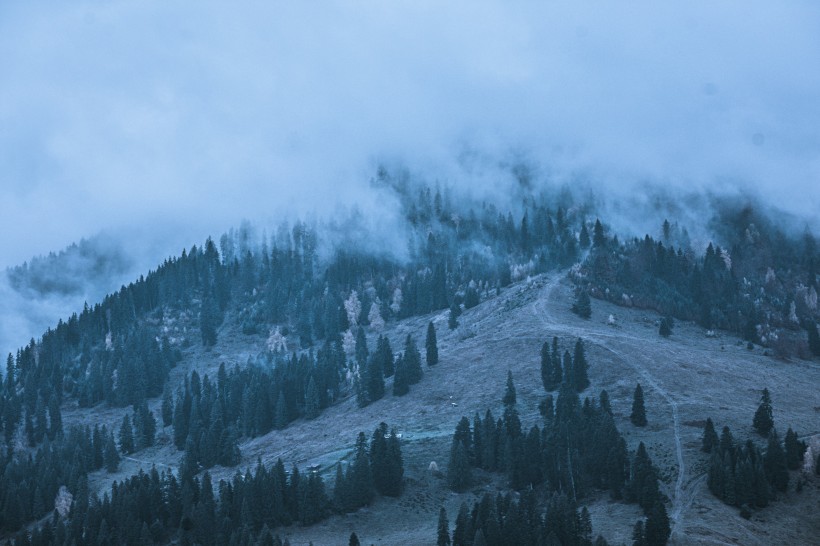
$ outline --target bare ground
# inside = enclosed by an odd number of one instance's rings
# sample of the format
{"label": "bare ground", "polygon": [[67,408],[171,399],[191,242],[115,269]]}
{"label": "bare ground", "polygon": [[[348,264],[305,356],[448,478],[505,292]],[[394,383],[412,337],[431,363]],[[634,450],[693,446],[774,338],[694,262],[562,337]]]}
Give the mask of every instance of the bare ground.
{"label": "bare ground", "polygon": [[[499,416],[507,370],[514,372],[519,408],[526,427],[538,421],[537,404],[544,395],[540,380],[539,353],[541,344],[556,335],[568,349],[578,336],[586,340],[592,386],[584,395],[597,396],[601,389],[608,389],[616,421],[632,450],[643,440],[661,474],[673,525],[672,544],[819,544],[820,483],[813,477],[800,494],[791,490],[770,506],[744,521],[736,509],[723,505],[708,492],[705,482],[706,456],[699,451],[703,420],[711,416],[718,428],[728,424],[736,438],[754,437],[750,424],[763,387],[768,387],[773,396],[775,424],[782,435],[790,425],[801,435],[820,435],[820,366],[815,362],[777,360],[764,355],[761,348],[749,351],[728,334],[708,339],[702,329],[690,323],[678,323],[670,339],[658,337],[655,314],[594,301],[592,319],[583,321],[568,311],[572,300],[571,285],[554,275],[516,284],[461,315],[458,330],[448,330],[446,312],[390,324],[386,332],[397,351],[409,332],[422,344],[427,322],[433,319],[438,331],[440,364],[425,370],[425,378],[404,397],[389,396],[361,410],[351,397],[328,409],[316,420],[295,422],[287,428],[242,443],[243,467],[255,465],[258,458],[269,465],[280,457],[288,464],[319,464],[328,478],[335,463],[348,457],[358,431],[368,434],[383,420],[403,434],[406,488],[400,499],[379,499],[370,507],[348,516],[336,516],[309,528],[294,527],[280,530],[294,544],[343,544],[355,530],[364,544],[434,544],[438,510],[444,505],[452,523],[462,502],[472,503],[483,492],[504,488],[498,476],[481,474],[474,490],[460,495],[450,492],[442,480],[426,470],[432,460],[445,470],[450,437],[458,419],[490,408]],[[209,352],[195,346],[186,351],[184,362],[172,372],[172,385],[193,368],[214,374],[220,362],[243,365],[249,357],[263,351],[263,339],[223,327],[218,345]],[[612,502],[605,493],[587,499],[595,534],[601,533],[612,544],[629,543],[632,527],[641,514],[637,506]],[[170,443],[171,428],[161,432],[159,445],[133,455],[114,476],[99,472],[90,477],[92,486],[102,493],[113,481],[154,465],[176,467],[181,454]],[[639,430],[629,422],[632,394],[637,381],[644,387],[649,426]],[[117,426],[125,410],[97,407],[93,420]],[[88,421],[88,411],[65,408],[65,422]],[[237,469],[212,468],[215,479],[231,477]],[[616,316],[616,326],[606,324],[610,313]],[[151,405],[159,417],[159,400]]]}

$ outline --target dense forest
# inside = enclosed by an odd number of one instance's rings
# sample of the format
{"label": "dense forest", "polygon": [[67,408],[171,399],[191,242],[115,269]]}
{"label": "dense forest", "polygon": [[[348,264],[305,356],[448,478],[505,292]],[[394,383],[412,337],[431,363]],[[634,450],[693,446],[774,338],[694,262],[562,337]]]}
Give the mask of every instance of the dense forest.
{"label": "dense forest", "polygon": [[[0,463],[0,532],[10,533],[53,513],[61,491],[75,499],[70,517],[59,513],[31,537],[32,544],[67,543],[87,532],[135,545],[143,535],[160,542],[185,537],[187,521],[199,518],[219,528],[208,535],[239,544],[265,541],[273,528],[296,520],[308,525],[330,513],[321,478],[311,475],[293,485],[297,470],[284,480],[279,470],[258,469],[214,490],[206,469],[240,462],[239,441],[285,427],[297,418],[314,418],[338,400],[353,394],[362,407],[389,394],[401,397],[422,380],[422,354],[410,336],[396,354],[385,336],[369,348],[364,331],[378,333],[389,322],[449,308],[451,329],[457,325],[459,313],[519,280],[548,271],[570,268],[585,310],[599,297],[623,305],[654,309],[665,315],[731,331],[782,356],[819,354],[817,287],[818,250],[811,234],[792,236],[748,206],[721,210],[722,229],[704,251],[691,247],[682,228],[665,221],[655,236],[618,239],[614,228],[595,218],[590,207],[569,197],[526,194],[505,212],[488,203],[474,203],[447,190],[412,184],[381,169],[375,183],[394,192],[401,204],[407,235],[407,255],[326,241],[320,228],[300,222],[260,238],[247,226],[183,251],[133,282],[67,318],[8,357],[0,401],[0,427],[6,440]],[[582,402],[577,395],[589,386],[582,341],[570,352],[545,343],[541,358],[544,387],[550,394],[542,403],[544,426],[521,431],[511,377],[501,419],[490,412],[458,424],[451,457],[454,489],[467,487],[471,467],[507,474],[512,490],[549,483],[551,512],[572,513],[588,488],[604,488],[640,503],[648,515],[645,531],[664,505],[657,495],[646,501],[635,484],[637,468],[652,477],[651,462],[641,449],[631,458],[608,412],[606,394]],[[268,351],[249,360],[247,366],[219,370],[216,379],[192,373],[179,385],[168,384],[169,373],[192,344],[215,345],[225,320],[267,341]],[[125,480],[101,500],[88,493],[86,475],[93,470],[117,467],[119,457],[152,445],[157,421],[170,426],[188,476],[149,473]],[[519,519],[530,501],[488,500],[474,509],[461,533],[469,544],[480,529],[490,544],[491,520]],[[68,403],[92,411],[96,406],[133,408],[117,430],[62,425],[62,412]],[[266,480],[279,485],[291,508],[264,516],[244,514],[243,495]],[[42,260],[11,272],[18,286],[49,286]],[[741,448],[716,452],[722,466],[757,465],[756,452]],[[423,347],[428,366],[438,360],[433,324]],[[145,401],[162,397],[162,415],[153,415]],[[363,500],[336,501],[336,510],[355,509]],[[393,393],[385,392],[385,378],[393,377]],[[546,535],[558,528],[542,524]],[[396,492],[400,485],[375,490]],[[176,491],[176,498],[157,491]]]}

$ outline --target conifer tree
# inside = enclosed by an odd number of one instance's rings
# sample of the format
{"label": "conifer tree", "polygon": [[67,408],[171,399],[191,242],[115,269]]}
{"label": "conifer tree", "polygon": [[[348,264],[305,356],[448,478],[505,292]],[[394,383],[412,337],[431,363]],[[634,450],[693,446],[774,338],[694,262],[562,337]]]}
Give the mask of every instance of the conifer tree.
{"label": "conifer tree", "polygon": [[647,422],[644,401],[643,390],[639,382],[634,392],[633,398],[632,411],[630,417],[631,422],[636,426],[641,427],[646,426]]}
{"label": "conifer tree", "polygon": [[451,546],[449,527],[449,524],[445,508],[442,506],[440,509],[439,516],[437,534],[437,546]]}
{"label": "conifer tree", "polygon": [[603,227],[599,219],[596,219],[593,231],[593,246],[596,248],[602,248],[606,245],[606,240]]}
{"label": "conifer tree", "polygon": [[458,327],[458,318],[461,314],[461,310],[459,305],[454,301],[450,307],[448,318],[448,326],[451,331]]}
{"label": "conifer tree", "polygon": [[162,422],[164,427],[170,426],[173,422],[174,411],[172,395],[170,389],[166,388],[163,394],[161,409]]}
{"label": "conifer tree", "polygon": [[311,374],[305,394],[305,417],[310,420],[314,419],[320,415],[320,404],[319,393],[313,376]]}
{"label": "conifer tree", "polygon": [[579,243],[581,248],[586,249],[590,247],[591,242],[589,233],[586,226],[586,222],[583,222],[582,225],[579,238]]}
{"label": "conifer tree", "polygon": [[380,336],[377,343],[376,355],[377,355],[381,363],[385,377],[391,377],[395,372],[395,367],[394,356],[388,338],[385,336]]}
{"label": "conifer tree", "polygon": [[412,335],[408,334],[405,342],[404,361],[407,373],[408,384],[412,385],[417,383],[422,379],[423,373],[420,354]]}
{"label": "conifer tree", "polygon": [[707,418],[704,429],[702,440],[702,446],[701,450],[706,453],[710,453],[713,449],[717,447],[719,443],[719,439],[714,427],[714,425],[711,418]]}
{"label": "conifer tree", "polygon": [[511,371],[509,369],[507,379],[505,393],[502,401],[505,406],[514,406],[516,403],[516,392]]}
{"label": "conifer tree", "polygon": [[797,434],[789,427],[784,438],[785,454],[787,466],[790,470],[797,470],[800,466],[803,460],[804,454],[807,449],[806,443],[799,440]]}
{"label": "conifer tree", "polygon": [[428,324],[426,339],[425,343],[426,349],[426,360],[428,366],[432,366],[438,363],[439,358],[437,345],[436,332],[432,320]]}
{"label": "conifer tree", "polygon": [[360,542],[358,537],[356,533],[352,532],[349,539],[348,544],[348,546],[360,546]]}
{"label": "conifer tree", "polygon": [[668,337],[671,335],[672,331],[671,321],[665,317],[660,321],[659,334],[663,337]]}
{"label": "conifer tree", "polygon": [[369,458],[367,451],[367,441],[364,433],[360,432],[357,438],[356,445],[356,453],[348,474],[346,478],[349,486],[353,509],[357,509],[371,503],[373,496],[373,478]]}
{"label": "conifer tree", "polygon": [[807,325],[808,338],[808,342],[809,348],[814,356],[820,356],[820,334],[818,333],[818,329],[817,324],[813,322],[809,322]]}
{"label": "conifer tree", "polygon": [[773,420],[772,408],[770,395],[768,389],[764,387],[762,394],[760,404],[754,415],[753,424],[754,429],[762,436],[768,436],[774,425]]}
{"label": "conifer tree", "polygon": [[451,450],[448,468],[447,477],[449,488],[460,492],[465,490],[472,484],[472,477],[468,452],[463,442],[455,440]]}
{"label": "conifer tree", "polygon": [[573,313],[584,319],[589,319],[591,316],[591,301],[589,295],[586,290],[581,289],[578,292],[571,309]]}
{"label": "conifer tree", "polygon": [[119,465],[120,459],[112,432],[107,435],[104,451],[104,465],[108,473],[113,473],[117,471]]}
{"label": "conifer tree", "polygon": [[586,360],[584,346],[582,340],[579,338],[576,343],[574,351],[573,362],[573,385],[577,392],[581,392],[587,388],[590,384],[588,376],[588,364]]}
{"label": "conifer tree", "polygon": [[409,372],[405,363],[404,355],[400,354],[396,360],[393,388],[393,396],[401,396],[406,395],[409,391]]}
{"label": "conifer tree", "polygon": [[764,457],[764,469],[769,482],[774,489],[782,492],[786,491],[788,485],[789,477],[786,456],[779,440],[776,430],[772,429],[769,436],[768,441],[767,450]]}
{"label": "conifer tree", "polygon": [[540,355],[541,357],[541,363],[540,368],[542,383],[546,392],[554,391],[557,387],[557,384],[553,383],[552,374],[552,360],[550,355],[549,344],[545,341],[542,346]]}
{"label": "conifer tree", "polygon": [[665,546],[671,534],[671,527],[667,512],[663,503],[658,499],[650,510],[646,521],[644,534],[646,546]]}
{"label": "conifer tree", "polygon": [[134,452],[135,447],[133,429],[131,424],[131,420],[128,414],[125,414],[121,425],[119,435],[120,449],[124,454],[128,455]]}
{"label": "conifer tree", "polygon": [[469,510],[466,503],[462,502],[459,509],[455,522],[455,526],[453,532],[453,538],[452,542],[453,546],[466,546],[470,543],[470,539],[473,535]]}
{"label": "conifer tree", "polygon": [[361,371],[365,367],[369,354],[364,328],[360,325],[356,333],[355,352],[356,363]]}
{"label": "conifer tree", "polygon": [[606,413],[611,416],[613,415],[609,396],[608,391],[604,389],[600,392],[599,402],[601,409]]}

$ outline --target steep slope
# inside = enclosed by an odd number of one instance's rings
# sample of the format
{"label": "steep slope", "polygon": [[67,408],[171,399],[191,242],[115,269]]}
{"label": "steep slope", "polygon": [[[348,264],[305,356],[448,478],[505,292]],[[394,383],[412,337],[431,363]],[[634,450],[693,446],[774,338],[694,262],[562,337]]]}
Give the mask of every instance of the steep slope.
{"label": "steep slope", "polygon": [[[751,352],[730,336],[707,337],[701,327],[679,322],[671,339],[658,337],[655,316],[594,301],[592,319],[585,321],[568,312],[573,297],[568,283],[558,274],[516,284],[463,314],[458,329],[449,331],[446,312],[399,321],[385,332],[397,348],[408,333],[421,341],[428,321],[432,319],[439,333],[440,364],[425,368],[425,378],[404,397],[389,396],[360,410],[353,395],[328,409],[314,421],[299,420],[286,428],[242,443],[242,468],[255,466],[257,459],[268,465],[281,457],[287,464],[318,465],[329,479],[335,462],[348,458],[357,432],[370,433],[381,420],[398,429],[402,435],[407,486],[400,499],[380,499],[372,506],[349,516],[335,516],[313,527],[283,529],[293,543],[335,543],[355,529],[364,543],[419,544],[434,542],[437,508],[445,505],[452,520],[462,501],[472,502],[482,491],[504,489],[499,477],[482,474],[476,487],[461,496],[447,490],[445,481],[427,470],[432,460],[444,470],[453,429],[459,418],[492,408],[498,414],[507,370],[515,377],[520,411],[528,427],[544,394],[538,364],[539,346],[556,335],[567,348],[578,336],[586,340],[592,386],[582,395],[595,397],[604,387],[609,392],[616,421],[632,449],[643,440],[660,469],[665,492],[670,499],[674,543],[725,543],[766,544],[774,537],[795,544],[807,544],[820,530],[806,515],[819,498],[816,484],[807,486],[800,495],[791,492],[747,521],[712,496],[705,487],[706,456],[699,451],[703,420],[711,416],[719,428],[726,424],[742,438],[751,433],[751,419],[762,388],[767,386],[774,396],[776,426],[783,430],[790,425],[800,433],[818,434],[820,368],[814,362],[786,362],[765,356],[760,348]],[[196,347],[187,350],[183,361],[172,373],[172,385],[189,369],[214,375],[220,362],[244,364],[250,356],[263,351],[263,340],[227,326],[220,331],[218,344],[209,351]],[[607,495],[588,497],[595,533],[601,533],[613,544],[628,541],[640,511],[636,506],[610,502]],[[181,455],[171,443],[169,429],[160,434],[159,446],[143,451],[122,465],[122,475],[156,464],[176,466]],[[628,423],[631,395],[636,381],[644,384],[649,426],[640,430]],[[108,410],[93,417],[115,425],[123,411]],[[99,491],[106,489],[114,476],[96,473],[92,477]],[[214,479],[231,477],[235,468],[212,468]],[[87,412],[66,413],[66,421],[87,419]],[[610,313],[616,316],[616,325],[607,324]]]}

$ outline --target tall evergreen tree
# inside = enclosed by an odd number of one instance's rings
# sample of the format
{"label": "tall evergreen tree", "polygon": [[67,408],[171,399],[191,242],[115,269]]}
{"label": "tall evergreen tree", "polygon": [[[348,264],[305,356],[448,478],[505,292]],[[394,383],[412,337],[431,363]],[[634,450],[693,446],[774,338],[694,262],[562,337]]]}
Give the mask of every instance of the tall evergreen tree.
{"label": "tall evergreen tree", "polygon": [[502,401],[505,406],[514,406],[517,400],[516,395],[516,391],[513,380],[512,372],[509,369],[507,379],[504,397],[503,397]]}
{"label": "tall evergreen tree", "polygon": [[113,432],[109,432],[106,439],[104,450],[104,465],[108,473],[113,473],[117,471],[120,461],[120,457],[114,439]]}
{"label": "tall evergreen tree", "polygon": [[469,455],[463,442],[459,441],[455,441],[452,447],[449,460],[447,476],[448,484],[453,491],[464,491],[472,484],[472,475],[470,465]]}
{"label": "tall evergreen tree", "polygon": [[545,341],[542,346],[540,355],[541,357],[541,363],[540,368],[542,383],[546,392],[553,392],[559,384],[553,383],[552,368],[552,360],[550,355],[549,344]]}
{"label": "tall evergreen tree", "polygon": [[426,360],[428,366],[432,366],[438,363],[439,358],[438,351],[436,333],[432,320],[428,324],[425,344],[426,348]]}
{"label": "tall evergreen tree", "polygon": [[671,534],[671,528],[668,515],[664,505],[660,500],[657,500],[649,511],[645,526],[645,542],[646,546],[665,546]]}
{"label": "tall evergreen tree", "polygon": [[591,243],[590,236],[585,222],[583,222],[582,225],[579,238],[579,244],[582,249],[586,249],[590,247]]}
{"label": "tall evergreen tree", "polygon": [[593,231],[593,246],[596,248],[602,248],[606,245],[606,240],[603,227],[599,219],[596,219]]}
{"label": "tall evergreen tree", "polygon": [[786,456],[778,437],[776,430],[772,429],[769,435],[767,449],[764,458],[764,467],[766,475],[772,487],[778,491],[785,492],[787,489],[789,478]]}
{"label": "tall evergreen tree", "polygon": [[319,393],[313,376],[311,374],[305,394],[305,417],[312,420],[319,416],[321,410],[320,407],[320,402]]}
{"label": "tall evergreen tree", "polygon": [[772,407],[770,395],[768,389],[764,388],[762,393],[760,405],[758,407],[754,415],[753,424],[754,429],[762,436],[768,436],[774,425]]}
{"label": "tall evergreen tree", "polygon": [[809,322],[807,325],[808,338],[808,342],[809,348],[814,356],[820,356],[820,334],[818,333],[818,329],[817,324],[813,322]]}
{"label": "tall evergreen tree", "polygon": [[418,383],[422,379],[423,373],[421,363],[421,356],[412,335],[408,334],[405,341],[404,362],[407,372],[408,383],[411,385]]}
{"label": "tall evergreen tree", "polygon": [[707,418],[704,429],[702,440],[702,445],[701,450],[706,453],[710,453],[713,449],[717,447],[719,442],[718,436],[716,432],[711,418]]}
{"label": "tall evergreen tree", "polygon": [[672,333],[671,319],[665,317],[661,319],[659,329],[659,334],[663,337],[669,337]]}
{"label": "tall evergreen tree", "polygon": [[787,466],[790,470],[797,470],[800,466],[803,460],[804,454],[807,449],[806,443],[799,440],[797,434],[789,427],[784,438],[785,453]]}
{"label": "tall evergreen tree", "polygon": [[589,295],[586,290],[580,289],[577,294],[571,309],[573,313],[584,319],[589,319],[592,313],[591,306],[591,301]]}
{"label": "tall evergreen tree", "polygon": [[174,412],[172,395],[171,390],[167,388],[164,390],[161,408],[161,412],[163,427],[170,426],[173,422],[173,418]]}
{"label": "tall evergreen tree", "polygon": [[644,399],[643,390],[639,382],[636,386],[633,397],[632,411],[630,417],[631,422],[636,426],[641,427],[646,426],[647,421],[644,403]]}
{"label": "tall evergreen tree", "polygon": [[442,506],[440,509],[439,516],[437,534],[437,546],[451,546],[449,527],[449,524],[445,508]]}
{"label": "tall evergreen tree", "polygon": [[396,360],[393,388],[393,396],[401,396],[406,395],[409,391],[409,371],[405,363],[404,355],[400,354]]}
{"label": "tall evergreen tree", "polygon": [[576,342],[574,351],[573,362],[573,385],[577,392],[581,392],[587,388],[590,384],[588,376],[588,364],[585,355],[584,345],[580,337]]}
{"label": "tall evergreen tree", "polygon": [[347,477],[353,508],[356,509],[368,505],[372,501],[374,488],[373,487],[373,479],[367,447],[367,441],[364,433],[360,432],[357,438],[355,455]]}
{"label": "tall evergreen tree", "polygon": [[395,371],[395,367],[394,356],[388,338],[382,335],[378,338],[376,353],[381,363],[385,377],[392,377]]}
{"label": "tall evergreen tree", "polygon": [[458,317],[462,314],[459,304],[454,301],[451,305],[448,316],[448,326],[451,331],[458,327]]}
{"label": "tall evergreen tree", "polygon": [[134,452],[135,447],[134,436],[131,420],[128,414],[125,414],[122,421],[119,434],[120,449],[124,454],[128,455]]}

